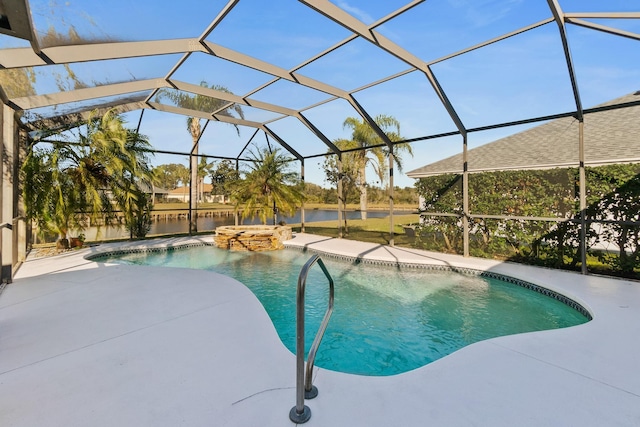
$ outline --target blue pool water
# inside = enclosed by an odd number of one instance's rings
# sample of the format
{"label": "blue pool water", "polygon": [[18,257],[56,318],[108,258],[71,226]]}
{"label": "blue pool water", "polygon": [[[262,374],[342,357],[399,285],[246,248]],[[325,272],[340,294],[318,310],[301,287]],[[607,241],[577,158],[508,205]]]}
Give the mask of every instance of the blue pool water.
{"label": "blue pool water", "polygon": [[[334,312],[316,357],[316,365],[330,370],[367,375],[390,375],[405,372],[427,364],[472,343],[494,337],[525,332],[567,327],[587,322],[587,318],[576,310],[557,300],[519,286],[495,279],[449,272],[441,272],[411,268],[395,268],[338,261],[324,256],[323,260],[335,282],[335,301]],[[295,311],[297,279],[301,268],[311,255],[295,250],[244,253],[226,251],[211,246],[150,253],[135,253],[107,257],[109,262],[212,270],[235,278],[247,286],[259,299],[271,318],[283,343],[295,354]],[[307,352],[324,314],[328,298],[328,282],[316,264],[308,276],[306,294]]]}

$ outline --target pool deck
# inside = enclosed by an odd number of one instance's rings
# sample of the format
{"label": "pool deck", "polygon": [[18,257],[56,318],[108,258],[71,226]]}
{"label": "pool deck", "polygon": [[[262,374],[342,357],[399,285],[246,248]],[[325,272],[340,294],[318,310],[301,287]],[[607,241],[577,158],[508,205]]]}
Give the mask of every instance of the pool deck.
{"label": "pool deck", "polygon": [[[236,280],[208,271],[118,265],[85,260],[88,254],[116,249],[212,242],[211,236],[101,245],[48,258],[28,259],[0,295],[0,426],[24,427],[55,426],[226,426],[249,427],[292,426],[287,414],[295,403],[295,357],[284,347],[264,309],[251,292]],[[297,234],[287,245],[320,251],[387,261],[440,264],[493,271],[542,285],[573,298],[591,312],[594,320],[576,327],[502,337],[476,343],[412,372],[388,377],[366,377],[316,369],[314,384],[320,389],[317,399],[305,401],[313,413],[306,426],[536,426],[640,426],[640,283],[525,266],[302,234]]]}

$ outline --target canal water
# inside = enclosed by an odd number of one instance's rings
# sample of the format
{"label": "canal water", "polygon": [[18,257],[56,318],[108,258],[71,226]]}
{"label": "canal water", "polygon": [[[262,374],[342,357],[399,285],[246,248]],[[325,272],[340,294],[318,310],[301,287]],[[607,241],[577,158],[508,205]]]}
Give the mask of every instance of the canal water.
{"label": "canal water", "polygon": [[[188,233],[189,229],[187,219],[161,219],[152,223],[151,229],[148,235],[160,235]],[[124,227],[102,227],[89,227],[82,231],[87,241],[118,239],[130,237],[127,231]],[[217,226],[234,225],[234,215],[229,215],[206,217],[199,217],[197,221],[198,231],[214,231]],[[314,209],[312,210],[305,210],[305,223],[338,220],[338,214],[336,210],[328,210]],[[301,214],[299,210],[293,217],[278,216],[278,222],[283,221],[288,224],[296,224],[300,223]],[[367,211],[368,218],[383,218],[389,215],[389,211]],[[347,219],[360,219],[361,215],[360,211],[346,211]],[[258,218],[248,218],[240,223],[246,225],[261,224]],[[405,214],[414,212],[400,211],[396,211],[395,214]],[[69,236],[76,236],[80,232],[72,232]],[[272,218],[268,218],[267,224],[272,224]]]}

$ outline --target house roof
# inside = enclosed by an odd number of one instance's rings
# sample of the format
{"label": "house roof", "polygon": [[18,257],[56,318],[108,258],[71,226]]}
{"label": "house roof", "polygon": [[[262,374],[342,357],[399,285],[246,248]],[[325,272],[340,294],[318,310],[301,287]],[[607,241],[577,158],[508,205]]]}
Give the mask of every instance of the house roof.
{"label": "house roof", "polygon": [[[546,169],[579,165],[579,121],[573,117],[563,117],[467,151],[469,172],[518,169]],[[598,111],[585,115],[584,130],[585,164],[593,166],[611,163],[640,162],[640,105],[614,110],[606,110],[607,106],[621,104],[640,100],[640,90],[597,106],[591,110]],[[415,178],[452,173],[461,173],[463,169],[463,155],[461,153],[408,172],[409,177]]]}
{"label": "house roof", "polygon": [[167,189],[160,187],[157,186],[153,186],[153,187],[145,182],[140,182],[139,184],[142,190],[146,193],[163,194],[167,194],[169,191]]}

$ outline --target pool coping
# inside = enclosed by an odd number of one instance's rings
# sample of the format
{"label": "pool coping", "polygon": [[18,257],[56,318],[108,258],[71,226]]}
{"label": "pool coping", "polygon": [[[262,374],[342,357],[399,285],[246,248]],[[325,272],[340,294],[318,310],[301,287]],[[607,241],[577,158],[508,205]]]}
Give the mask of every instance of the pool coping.
{"label": "pool coping", "polygon": [[[574,309],[587,318],[589,322],[593,318],[592,313],[569,296],[537,284],[516,278],[508,275],[475,268],[463,267],[448,265],[385,260],[377,259],[369,259],[365,257],[350,255],[340,255],[329,251],[289,244],[285,244],[286,249],[313,253],[338,260],[353,263],[359,263],[367,265],[383,266],[451,272],[472,276],[477,276],[495,279],[527,289],[554,299]],[[100,262],[102,258],[133,253],[157,253],[196,247],[217,246],[208,242],[186,243],[172,246],[156,247],[145,247],[109,250],[86,255],[85,259]]]}
{"label": "pool coping", "polygon": [[[293,425],[286,415],[295,401],[294,359],[269,326],[268,318],[254,296],[242,284],[214,273],[185,270],[169,275],[162,269],[104,264],[86,260],[84,256],[114,249],[155,248],[164,245],[201,244],[211,236],[103,245],[47,259],[28,260],[0,296],[0,324],[4,335],[0,343],[0,418],[15,426],[40,425],[182,425],[272,426]],[[469,425],[513,426],[566,425],[596,426],[607,425],[640,425],[640,379],[635,375],[640,347],[636,338],[640,330],[640,287],[638,283],[500,262],[333,239],[299,233],[286,245],[365,258],[372,261],[405,261],[484,270],[534,283],[570,297],[593,313],[593,321],[569,328],[506,336],[476,343],[414,371],[388,377],[365,377],[315,369],[315,382],[321,394],[308,402],[313,414],[308,426]],[[173,305],[198,306],[211,299],[211,306],[188,315],[168,318],[155,325],[116,334],[114,328],[134,328],[121,318],[132,315],[131,322],[147,321],[146,305],[156,303],[160,320]],[[195,338],[190,344],[208,346],[216,362],[191,352],[187,366],[180,362],[186,356],[176,350],[199,328],[207,335],[206,343]],[[70,350],[49,355],[61,341],[69,341]],[[196,376],[191,387],[184,389],[185,373]],[[90,315],[85,322],[76,322],[72,314],[78,312]],[[221,287],[212,291],[202,282],[212,281]],[[104,332],[108,338],[84,345]],[[177,284],[189,284],[190,294]],[[83,304],[93,308],[88,314],[83,311]],[[159,367],[148,372],[143,366]],[[203,381],[215,374],[216,381]],[[108,294],[117,301],[104,300]],[[12,362],[16,367],[2,369]]]}

